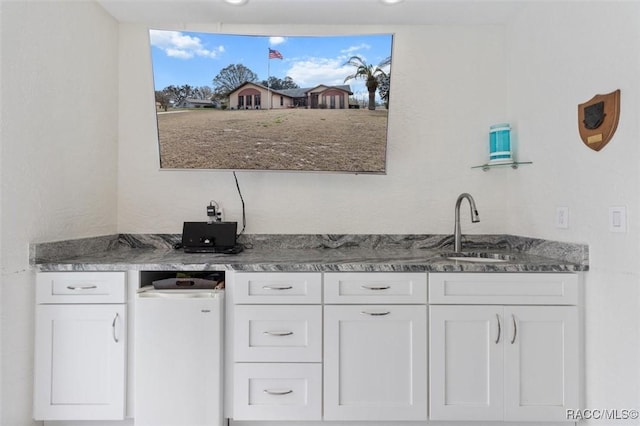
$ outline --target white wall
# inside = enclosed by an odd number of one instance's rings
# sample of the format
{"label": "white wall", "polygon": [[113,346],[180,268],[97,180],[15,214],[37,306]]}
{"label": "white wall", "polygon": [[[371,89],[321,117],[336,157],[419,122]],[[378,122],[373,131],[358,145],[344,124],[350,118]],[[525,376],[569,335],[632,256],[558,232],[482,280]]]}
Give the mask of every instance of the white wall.
{"label": "white wall", "polygon": [[[509,27],[507,38],[509,42],[509,113],[519,136],[521,158],[535,163],[514,173],[506,188],[509,198],[508,232],[551,239],[589,243],[590,250],[590,271],[587,275],[585,312],[586,320],[586,408],[637,408],[640,402],[640,265],[638,261],[640,237],[638,217],[640,199],[639,184],[640,51],[640,4],[633,2],[590,2],[578,3],[545,2],[527,6]],[[621,88],[621,114],[617,134],[600,153],[587,149],[578,135],[577,106],[597,94],[608,93]],[[624,235],[608,231],[608,207],[627,206],[629,229]],[[554,216],[557,206],[569,206],[570,227],[564,231],[554,228]]]}
{"label": "white wall", "polygon": [[1,310],[2,350],[2,403],[0,423],[4,425],[31,425],[34,301],[33,278],[28,262],[28,243],[116,233],[118,55],[117,50],[117,23],[96,4],[73,2],[2,2],[1,6],[2,52],[2,72],[1,103],[2,107],[1,200],[2,305]]}
{"label": "white wall", "polygon": [[[454,27],[422,26],[414,27],[399,26],[363,27],[359,26],[271,27],[255,26],[224,26],[221,31],[272,34],[327,34],[358,32],[395,32],[392,72],[387,176],[333,174],[261,172],[238,172],[247,207],[247,233],[451,233],[453,226],[453,209],[458,193],[469,191],[475,196],[482,219],[479,225],[463,224],[463,229],[474,233],[504,231],[502,194],[494,186],[500,182],[501,173],[484,173],[470,168],[487,160],[488,125],[505,120],[506,78],[503,26]],[[205,206],[212,198],[221,203],[229,220],[240,220],[240,204],[230,172],[159,171],[154,99],[147,31],[146,26],[129,24],[120,28],[120,94],[119,207],[118,226],[120,232],[181,232],[183,220],[205,220]],[[181,29],[218,31],[217,27],[186,27]]]}

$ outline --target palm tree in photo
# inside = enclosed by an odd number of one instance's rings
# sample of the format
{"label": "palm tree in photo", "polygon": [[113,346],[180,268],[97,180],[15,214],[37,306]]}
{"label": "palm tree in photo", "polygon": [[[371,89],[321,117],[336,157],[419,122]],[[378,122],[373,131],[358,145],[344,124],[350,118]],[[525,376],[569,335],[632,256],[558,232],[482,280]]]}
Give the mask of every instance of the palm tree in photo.
{"label": "palm tree in photo", "polygon": [[356,68],[355,72],[351,75],[347,76],[344,81],[345,83],[352,79],[364,79],[369,94],[368,109],[371,110],[375,110],[376,105],[375,100],[375,93],[379,84],[379,77],[387,75],[382,68],[390,64],[390,57],[387,58],[378,65],[368,64],[359,56],[353,56],[343,65],[350,65]]}

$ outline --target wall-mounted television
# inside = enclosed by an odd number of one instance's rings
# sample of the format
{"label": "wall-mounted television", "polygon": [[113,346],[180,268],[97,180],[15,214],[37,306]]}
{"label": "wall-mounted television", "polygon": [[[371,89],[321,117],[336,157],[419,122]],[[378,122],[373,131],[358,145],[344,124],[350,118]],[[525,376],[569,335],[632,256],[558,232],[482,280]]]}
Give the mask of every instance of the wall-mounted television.
{"label": "wall-mounted television", "polygon": [[149,33],[153,71],[160,169],[193,169],[315,171],[385,174],[393,40],[392,34],[368,34],[321,36],[265,36],[176,31],[152,29]]}

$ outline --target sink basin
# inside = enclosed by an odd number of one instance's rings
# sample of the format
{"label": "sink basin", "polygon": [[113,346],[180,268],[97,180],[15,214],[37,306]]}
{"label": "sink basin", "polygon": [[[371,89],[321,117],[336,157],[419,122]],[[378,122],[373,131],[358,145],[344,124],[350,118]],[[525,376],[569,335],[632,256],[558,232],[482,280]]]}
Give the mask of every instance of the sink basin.
{"label": "sink basin", "polygon": [[466,262],[485,263],[500,263],[507,262],[511,261],[515,259],[514,257],[509,255],[497,253],[469,252],[463,252],[459,253],[447,253],[440,255],[450,260]]}

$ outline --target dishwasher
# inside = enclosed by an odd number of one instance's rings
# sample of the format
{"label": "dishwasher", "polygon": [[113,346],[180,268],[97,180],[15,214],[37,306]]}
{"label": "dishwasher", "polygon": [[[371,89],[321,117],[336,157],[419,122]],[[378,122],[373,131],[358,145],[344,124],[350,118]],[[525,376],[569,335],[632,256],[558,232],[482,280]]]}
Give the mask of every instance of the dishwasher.
{"label": "dishwasher", "polygon": [[135,314],[135,401],[134,417],[136,426],[222,426],[222,386],[223,382],[222,359],[224,291],[224,272],[179,272],[141,271],[140,280],[141,285],[136,295]]}

